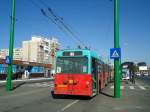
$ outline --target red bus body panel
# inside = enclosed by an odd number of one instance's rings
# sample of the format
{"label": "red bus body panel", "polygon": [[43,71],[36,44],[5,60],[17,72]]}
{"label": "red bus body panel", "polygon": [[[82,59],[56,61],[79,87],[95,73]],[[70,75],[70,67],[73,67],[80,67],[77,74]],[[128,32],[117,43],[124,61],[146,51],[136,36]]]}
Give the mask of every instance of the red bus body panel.
{"label": "red bus body panel", "polygon": [[90,74],[55,74],[54,77],[54,94],[58,94],[71,95],[75,95],[88,96],[92,96],[92,78]]}

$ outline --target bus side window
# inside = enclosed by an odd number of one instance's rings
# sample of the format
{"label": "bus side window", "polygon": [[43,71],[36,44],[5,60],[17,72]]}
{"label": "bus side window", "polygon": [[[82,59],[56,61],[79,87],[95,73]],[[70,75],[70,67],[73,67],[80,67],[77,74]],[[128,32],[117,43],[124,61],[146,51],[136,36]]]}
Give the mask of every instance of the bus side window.
{"label": "bus side window", "polygon": [[87,73],[87,66],[83,66],[83,73]]}
{"label": "bus side window", "polygon": [[98,65],[98,73],[101,73],[101,67],[102,66]]}
{"label": "bus side window", "polygon": [[96,72],[96,61],[93,57],[92,60],[92,66],[91,71],[92,69],[92,74],[95,74]]}

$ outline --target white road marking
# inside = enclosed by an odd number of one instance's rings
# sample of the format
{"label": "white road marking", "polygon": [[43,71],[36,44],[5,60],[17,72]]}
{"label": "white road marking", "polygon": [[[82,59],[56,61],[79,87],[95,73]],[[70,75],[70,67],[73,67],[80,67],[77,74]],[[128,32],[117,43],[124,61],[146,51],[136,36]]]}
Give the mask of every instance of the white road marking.
{"label": "white road marking", "polygon": [[63,108],[60,110],[63,111],[70,107],[79,101],[80,100],[75,100],[75,101],[67,105]]}
{"label": "white road marking", "polygon": [[[26,79],[22,80],[20,79],[16,80],[12,80],[12,82],[27,82],[32,81],[45,80],[50,80],[54,78],[35,78],[33,79]],[[6,83],[6,80],[2,81],[0,81],[0,85],[2,83]]]}
{"label": "white road marking", "polygon": [[121,89],[124,89],[124,86],[120,86]]}
{"label": "white road marking", "polygon": [[[146,90],[145,86],[137,85],[141,90]],[[129,88],[132,90],[136,88],[133,86],[129,86]],[[125,86],[120,86],[121,91],[122,90],[125,89]],[[110,86],[111,89],[115,89],[114,88],[113,84],[112,86]]]}
{"label": "white road marking", "polygon": [[109,87],[112,89],[115,87],[113,86]]}
{"label": "white road marking", "polygon": [[[120,86],[121,89],[124,89],[124,86]],[[109,87],[112,89],[114,89],[114,86]]]}
{"label": "white road marking", "polygon": [[137,87],[138,85],[140,89],[145,90],[147,89],[143,86],[142,86],[138,83],[136,83]]}
{"label": "white road marking", "polygon": [[140,89],[145,90],[146,90],[146,88],[142,86],[139,86]]}
{"label": "white road marking", "polygon": [[134,86],[130,86],[129,85],[130,89],[135,89]]}

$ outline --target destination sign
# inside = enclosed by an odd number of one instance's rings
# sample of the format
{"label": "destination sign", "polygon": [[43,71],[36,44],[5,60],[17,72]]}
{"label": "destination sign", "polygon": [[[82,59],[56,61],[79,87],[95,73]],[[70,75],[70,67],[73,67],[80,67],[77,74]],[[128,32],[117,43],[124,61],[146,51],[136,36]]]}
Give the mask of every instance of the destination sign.
{"label": "destination sign", "polygon": [[82,56],[82,51],[65,51],[67,52],[63,52],[63,56]]}

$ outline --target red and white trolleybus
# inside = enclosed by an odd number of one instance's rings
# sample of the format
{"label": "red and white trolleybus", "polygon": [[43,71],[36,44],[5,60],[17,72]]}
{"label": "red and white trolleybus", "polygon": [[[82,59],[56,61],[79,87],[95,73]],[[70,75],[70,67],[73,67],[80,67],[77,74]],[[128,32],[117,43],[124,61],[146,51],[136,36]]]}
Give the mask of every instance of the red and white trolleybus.
{"label": "red and white trolleybus", "polygon": [[68,50],[62,50],[57,52],[56,55],[56,73],[54,76],[54,95],[74,95],[87,96],[91,97],[100,93],[101,89],[102,89],[106,86],[110,79],[110,66],[102,61],[97,54],[97,53],[90,50],[84,49],[76,49],[72,50],[70,49]]}

